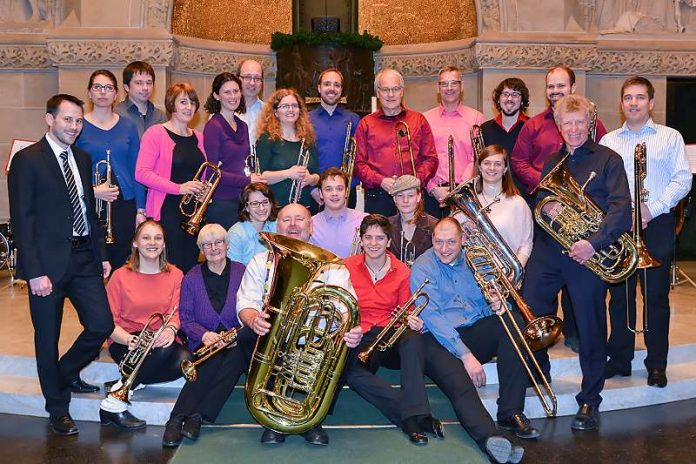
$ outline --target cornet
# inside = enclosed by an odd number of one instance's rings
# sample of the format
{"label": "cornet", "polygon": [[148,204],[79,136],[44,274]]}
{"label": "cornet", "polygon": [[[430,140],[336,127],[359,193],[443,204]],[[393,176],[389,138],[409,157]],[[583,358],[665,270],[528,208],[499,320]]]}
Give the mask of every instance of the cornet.
{"label": "cornet", "polygon": [[[183,196],[180,202],[179,207],[181,214],[189,219],[181,224],[182,229],[189,235],[195,236],[199,231],[208,207],[212,200],[213,195],[221,179],[221,172],[220,167],[222,163],[220,162],[216,165],[207,161],[202,163],[192,181],[202,181],[204,185],[203,192],[196,194],[187,194]],[[207,169],[210,171],[209,175],[203,176]],[[193,205],[193,209],[189,211],[189,205]]]}
{"label": "cornet", "polygon": [[[290,190],[288,203],[299,203],[301,196],[303,187],[302,182],[304,181],[300,180],[294,179],[291,186]],[[308,164],[310,155],[309,148],[305,148],[305,141],[304,137],[301,141],[300,151],[298,157],[297,165],[302,166],[306,168]]]}
{"label": "cornet", "polygon": [[[110,159],[111,149],[106,149],[106,160],[101,160],[95,164],[93,187],[97,187],[105,183],[108,188],[112,187],[112,167]],[[106,214],[105,225],[106,229],[105,242],[108,244],[112,244],[116,242],[115,238],[112,231],[112,203],[107,201],[106,204]],[[101,213],[104,208],[104,201],[96,198],[96,211],[98,216],[101,216]],[[103,178],[101,175],[101,169],[103,165],[105,172]]]}
{"label": "cornet", "polygon": [[[402,155],[401,138],[405,137],[407,142],[407,147],[409,154],[412,171],[412,175],[416,176],[416,170],[413,152],[411,135],[409,126],[405,121],[401,120],[396,123],[395,126],[396,154],[400,164],[401,176],[406,174]],[[403,129],[399,127],[403,125]]]}
{"label": "cornet", "polygon": [[224,349],[236,346],[237,342],[238,332],[237,328],[232,328],[220,334],[220,338],[217,342],[207,346],[203,346],[192,353],[196,357],[196,361],[183,360],[180,365],[182,373],[185,379],[190,382],[195,382],[198,377],[197,367],[206,361],[210,358]]}

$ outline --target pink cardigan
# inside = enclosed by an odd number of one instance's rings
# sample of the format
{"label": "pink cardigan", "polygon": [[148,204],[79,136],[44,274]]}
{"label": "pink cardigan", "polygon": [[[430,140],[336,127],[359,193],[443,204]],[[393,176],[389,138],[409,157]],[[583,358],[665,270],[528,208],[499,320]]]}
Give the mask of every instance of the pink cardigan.
{"label": "pink cardigan", "polygon": [[[161,208],[167,194],[179,194],[179,184],[171,181],[172,156],[175,144],[162,124],[158,124],[151,127],[145,131],[142,137],[136,165],[135,176],[136,180],[148,188],[146,203],[146,214],[156,220],[160,220]],[[197,139],[198,148],[206,157],[203,143],[203,136],[200,131],[192,129]]]}

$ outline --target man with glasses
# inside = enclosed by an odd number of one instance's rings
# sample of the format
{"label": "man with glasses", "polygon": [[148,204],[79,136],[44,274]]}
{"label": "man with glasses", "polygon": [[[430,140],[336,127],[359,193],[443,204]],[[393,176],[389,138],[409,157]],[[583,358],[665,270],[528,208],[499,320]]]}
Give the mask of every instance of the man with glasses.
{"label": "man with glasses", "polygon": [[[310,119],[314,128],[317,140],[319,172],[323,172],[330,167],[340,168],[342,163],[342,157],[346,141],[347,125],[351,124],[350,136],[354,135],[360,119],[358,115],[348,110],[339,104],[343,90],[344,79],[342,73],[338,69],[330,68],[323,71],[319,76],[317,88],[321,100],[319,105],[309,113]],[[355,190],[358,181],[353,178],[348,203],[349,207],[354,207],[356,199]],[[312,194],[317,203],[322,204],[318,189],[313,189]]]}
{"label": "man with glasses", "polygon": [[428,214],[437,218],[448,215],[448,210],[440,207],[440,203],[449,192],[448,180],[449,176],[448,143],[449,135],[453,137],[455,179],[457,184],[469,180],[475,172],[474,154],[470,134],[471,126],[480,125],[484,122],[484,115],[478,111],[463,104],[463,87],[460,68],[452,66],[446,66],[440,70],[438,82],[438,99],[440,104],[436,107],[423,114],[432,128],[439,162],[435,176],[426,184],[425,206]]}
{"label": "man with glasses", "polygon": [[142,61],[133,61],[126,66],[123,71],[123,85],[126,92],[126,98],[121,102],[115,106],[114,111],[120,115],[134,122],[138,130],[140,138],[146,129],[153,125],[161,124],[167,121],[166,115],[160,109],[156,108],[150,100],[154,91],[155,73],[151,65]]}
{"label": "man with glasses", "polygon": [[438,158],[432,131],[426,119],[422,114],[407,108],[403,105],[404,87],[404,79],[398,71],[388,68],[380,71],[375,78],[374,87],[381,109],[363,118],[358,125],[355,135],[357,150],[355,165],[355,174],[365,188],[365,212],[379,213],[389,217],[397,212],[389,192],[397,177],[406,174],[415,175],[424,186],[435,174],[438,164]]}
{"label": "man with glasses", "polygon": [[[526,112],[529,105],[529,92],[523,80],[514,77],[505,79],[493,90],[492,100],[499,115],[483,123],[481,129],[485,145],[499,145],[503,147],[509,156],[512,152],[513,148],[523,126],[528,119]],[[529,204],[530,198],[512,171],[513,181]]]}
{"label": "man with glasses", "polygon": [[257,128],[257,120],[262,109],[265,104],[259,97],[263,89],[263,69],[261,64],[257,61],[250,59],[241,62],[237,73],[242,82],[242,92],[245,104],[245,112],[237,115],[247,124],[249,132],[249,141],[252,146],[256,143],[257,136],[256,132]]}

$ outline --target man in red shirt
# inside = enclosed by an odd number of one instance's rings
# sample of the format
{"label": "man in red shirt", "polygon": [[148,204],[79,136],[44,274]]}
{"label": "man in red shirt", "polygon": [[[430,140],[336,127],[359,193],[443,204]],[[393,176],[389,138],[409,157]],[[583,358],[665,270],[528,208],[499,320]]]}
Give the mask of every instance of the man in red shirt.
{"label": "man in red shirt", "polygon": [[423,114],[409,109],[403,105],[404,81],[400,73],[393,69],[383,69],[376,75],[374,83],[375,92],[379,100],[381,109],[363,118],[358,125],[355,135],[357,151],[355,162],[355,175],[362,183],[365,190],[365,212],[378,213],[388,216],[394,215],[396,210],[389,192],[396,178],[405,174],[415,175],[424,186],[435,174],[438,164],[438,159],[431,127]]}

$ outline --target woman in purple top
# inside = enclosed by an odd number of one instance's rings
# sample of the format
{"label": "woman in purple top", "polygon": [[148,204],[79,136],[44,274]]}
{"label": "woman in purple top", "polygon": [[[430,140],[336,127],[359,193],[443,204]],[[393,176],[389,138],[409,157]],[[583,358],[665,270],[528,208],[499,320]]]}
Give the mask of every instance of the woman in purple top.
{"label": "woman in purple top", "polygon": [[264,182],[259,174],[252,173],[248,176],[244,173],[245,159],[251,153],[247,125],[234,112],[245,113],[245,102],[241,90],[241,82],[238,77],[228,72],[223,72],[215,77],[212,84],[212,90],[204,106],[207,112],[212,115],[204,129],[204,145],[208,160],[215,164],[222,162],[221,168],[222,174],[221,181],[214,195],[213,200],[206,213],[206,218],[209,223],[219,223],[227,230],[237,221],[239,196],[242,188],[252,182]]}
{"label": "woman in purple top", "polygon": [[202,420],[214,422],[242,374],[247,371],[256,338],[255,334],[248,328],[242,328],[236,314],[236,295],[246,266],[227,258],[228,243],[226,230],[218,224],[208,224],[200,230],[197,241],[198,247],[205,257],[205,262],[195,266],[187,273],[182,282],[179,306],[179,315],[182,331],[187,335],[189,348],[192,352],[199,347],[215,345],[220,342],[220,334],[233,328],[237,328],[237,345],[222,350],[197,367],[198,377],[196,381],[186,383],[179,395],[166,426],[163,438],[163,447],[177,447],[184,436],[193,440],[198,439]]}

